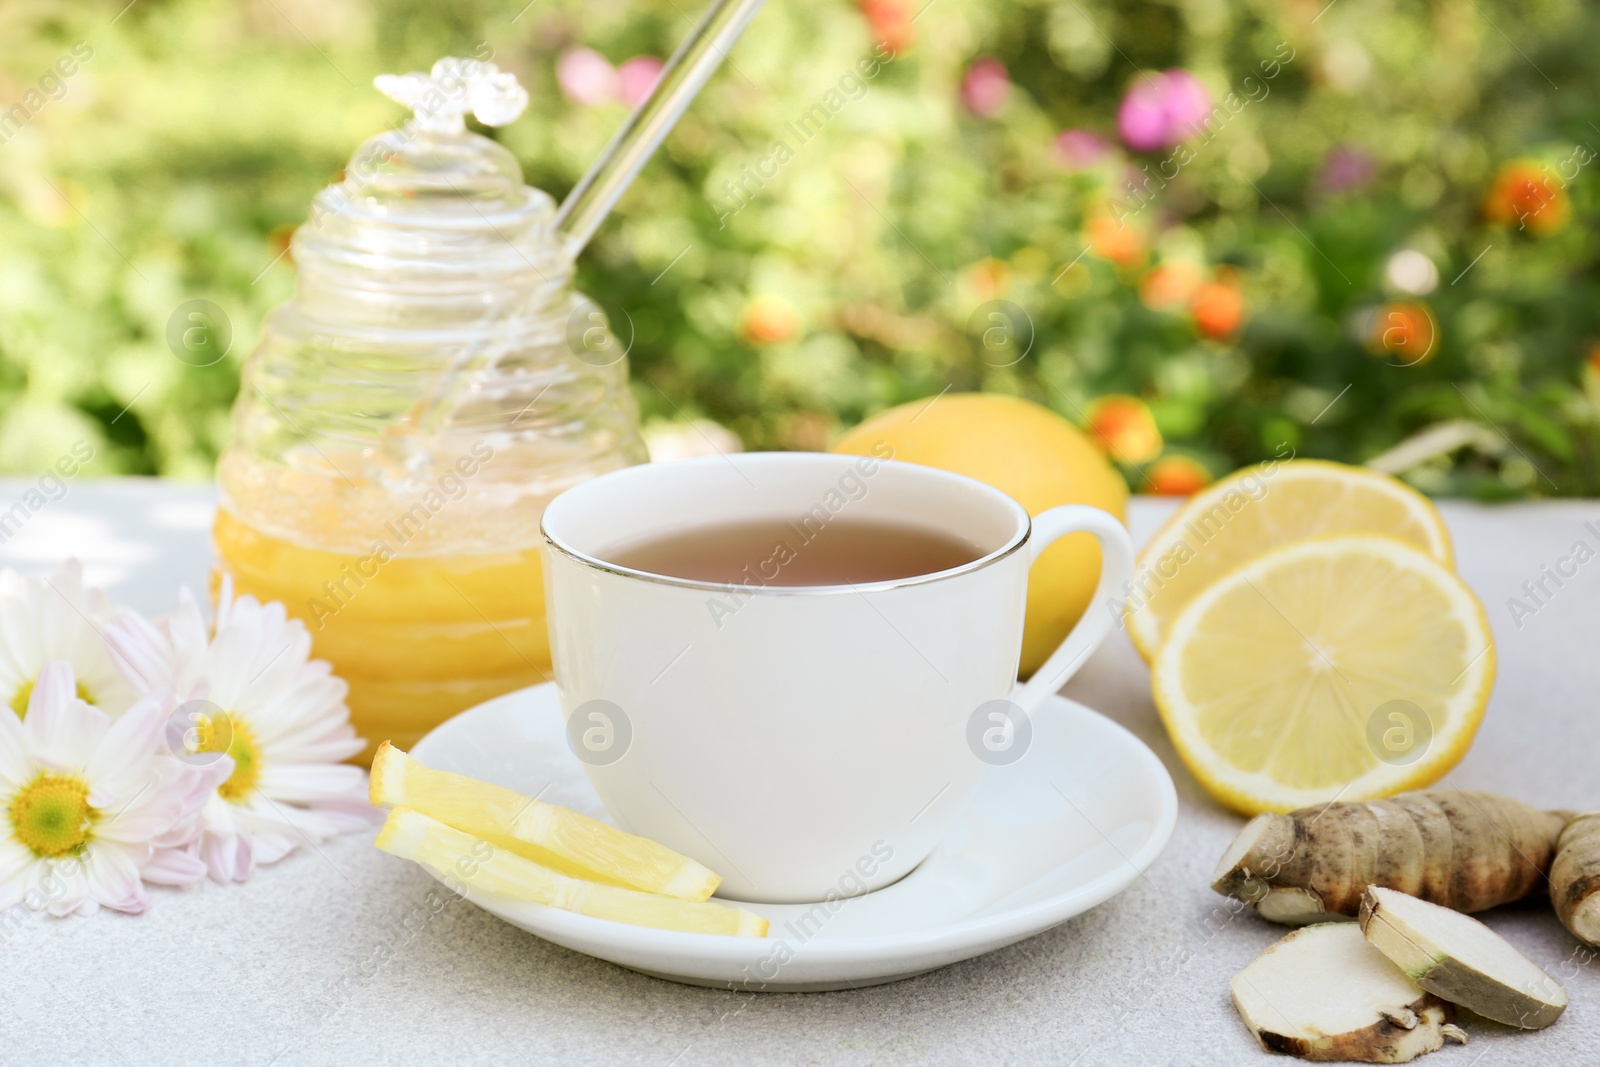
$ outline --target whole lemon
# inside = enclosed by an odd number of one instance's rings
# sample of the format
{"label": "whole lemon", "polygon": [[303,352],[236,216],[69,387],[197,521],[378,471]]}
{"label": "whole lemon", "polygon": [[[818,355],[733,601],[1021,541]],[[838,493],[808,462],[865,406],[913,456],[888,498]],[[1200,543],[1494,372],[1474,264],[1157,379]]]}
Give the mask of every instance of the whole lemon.
{"label": "whole lemon", "polygon": [[[1005,395],[970,393],[914,401],[882,412],[858,425],[832,447],[835,452],[871,455],[875,444],[883,442],[893,449],[892,459],[926,465],[974,477],[1012,496],[1033,516],[1062,503],[1097,506],[1126,523],[1127,488],[1123,479],[1081,432],[1057,414],[1037,404]],[[1091,534],[1071,534],[1045,551],[1030,570],[1021,670],[1024,677],[1038,668],[1077,622],[1088,607],[1100,573],[1100,549]]]}

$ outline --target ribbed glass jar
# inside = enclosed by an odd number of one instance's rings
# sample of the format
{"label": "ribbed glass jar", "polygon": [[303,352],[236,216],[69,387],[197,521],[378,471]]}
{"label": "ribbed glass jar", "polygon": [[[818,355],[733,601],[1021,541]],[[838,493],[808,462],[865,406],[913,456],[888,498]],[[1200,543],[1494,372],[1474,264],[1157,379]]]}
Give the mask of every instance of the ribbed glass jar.
{"label": "ribbed glass jar", "polygon": [[549,665],[538,550],[540,516],[550,498],[579,480],[646,459],[622,354],[592,305],[572,292],[572,267],[551,230],[556,207],[548,195],[524,185],[516,159],[493,141],[467,131],[417,122],[366,141],[350,161],[343,181],[323,191],[291,244],[299,279],[294,300],[269,315],[262,340],[243,368],[232,443],[219,461],[221,504],[214,528],[218,574],[230,574],[238,591],[281,601],[310,627],[315,648],[351,686],[349,701],[356,727],[373,744],[388,738],[405,747],[445,718],[479,701],[545,679]]}

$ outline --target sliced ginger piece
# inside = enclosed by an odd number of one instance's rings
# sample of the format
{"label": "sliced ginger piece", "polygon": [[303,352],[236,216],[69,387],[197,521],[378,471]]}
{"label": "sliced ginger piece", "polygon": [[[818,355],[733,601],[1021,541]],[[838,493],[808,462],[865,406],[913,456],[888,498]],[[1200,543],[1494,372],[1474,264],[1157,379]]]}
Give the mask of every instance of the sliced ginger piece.
{"label": "sliced ginger piece", "polygon": [[455,773],[428,768],[386,741],[380,747],[372,763],[369,794],[372,805],[388,809],[409,806],[451,827],[536,862],[563,875],[695,901],[709,899],[722,878],[699,863],[649,839],[630,834],[560,806],[541,802],[511,790]]}
{"label": "sliced ginger piece", "polygon": [[1450,1022],[1451,1005],[1423,990],[1367,941],[1354,923],[1333,923],[1304,927],[1276,942],[1232,980],[1233,1001],[1246,1025],[1265,1050],[1320,1061],[1350,1060],[1379,1063],[1403,1063],[1440,1048],[1446,1036],[1464,1043],[1467,1036]]}
{"label": "sliced ginger piece", "polygon": [[1541,1028],[1555,1022],[1566,1008],[1568,997],[1562,985],[1481,922],[1459,912],[1389,889],[1371,885],[1364,894],[1359,921],[1367,939],[1424,990],[1494,1021],[1526,1029]]}
{"label": "sliced ginger piece", "polygon": [[417,810],[402,806],[393,808],[377,838],[377,848],[418,863],[444,878],[447,885],[469,895],[476,892],[500,899],[540,904],[603,919],[676,931],[765,938],[769,923],[752,912],[709,902],[696,902],[570,877],[530,859],[449,826]]}

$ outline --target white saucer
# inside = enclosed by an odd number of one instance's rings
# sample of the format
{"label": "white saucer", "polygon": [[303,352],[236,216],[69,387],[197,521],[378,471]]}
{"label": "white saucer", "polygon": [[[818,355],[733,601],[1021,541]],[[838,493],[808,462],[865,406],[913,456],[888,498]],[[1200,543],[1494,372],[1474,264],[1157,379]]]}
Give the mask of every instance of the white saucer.
{"label": "white saucer", "polygon": [[[1174,786],[1161,761],[1130,732],[1081,705],[1053,696],[1035,719],[1031,746],[1019,761],[989,770],[972,803],[936,852],[900,881],[875,892],[827,906],[743,904],[772,922],[768,939],[673,932],[618,923],[538,905],[474,898],[473,902],[508,922],[558,944],[650,975],[696,985],[767,991],[813,991],[872,985],[910,977],[1017,942],[1088,910],[1122,890],[1153,863],[1172,834],[1178,808]],[[555,687],[547,683],[503,696],[457,715],[421,739],[411,754],[428,765],[478,777],[612,823],[568,747]]]}

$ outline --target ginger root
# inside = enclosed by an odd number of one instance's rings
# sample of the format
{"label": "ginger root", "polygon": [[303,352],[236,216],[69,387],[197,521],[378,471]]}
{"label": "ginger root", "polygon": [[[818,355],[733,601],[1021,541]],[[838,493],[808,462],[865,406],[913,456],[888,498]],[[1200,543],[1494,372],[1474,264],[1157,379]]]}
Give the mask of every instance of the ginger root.
{"label": "ginger root", "polygon": [[[1249,822],[1223,856],[1213,875],[1213,890],[1253,905],[1264,919],[1295,925],[1357,916],[1368,884],[1392,889],[1462,912],[1474,912],[1519,899],[1543,888],[1570,812],[1544,812],[1520,802],[1484,793],[1444,790],[1403,794],[1387,800],[1336,803],[1301,809],[1290,814],[1264,813]],[[1600,903],[1592,896],[1600,869],[1600,817],[1592,815],[1593,830],[1573,837],[1574,857],[1587,856],[1591,864],[1575,880],[1588,886],[1574,907],[1592,923],[1600,920]]]}
{"label": "ginger root", "polygon": [[1591,946],[1600,947],[1600,812],[1592,812],[1573,819],[1560,834],[1557,853],[1550,874],[1552,900],[1557,915],[1570,932]]}

